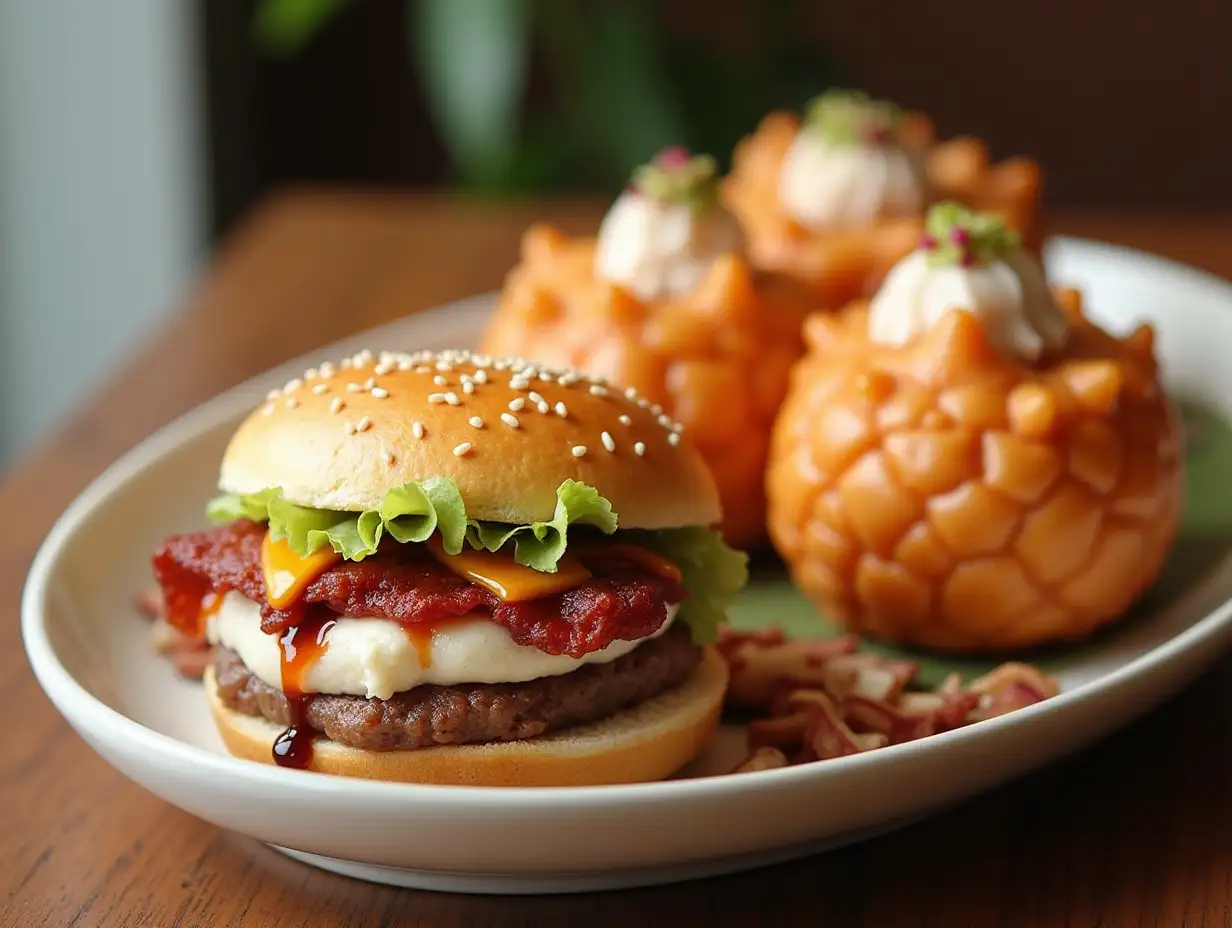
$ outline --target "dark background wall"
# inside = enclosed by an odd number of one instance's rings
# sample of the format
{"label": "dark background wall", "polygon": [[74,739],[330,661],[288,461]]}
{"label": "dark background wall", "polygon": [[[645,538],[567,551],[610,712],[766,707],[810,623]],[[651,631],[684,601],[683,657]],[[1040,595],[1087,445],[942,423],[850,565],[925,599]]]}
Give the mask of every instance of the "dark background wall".
{"label": "dark background wall", "polygon": [[[1232,208],[1228,150],[1232,142],[1232,6],[1224,0],[932,0],[821,0],[793,5],[766,0],[665,0],[640,6],[654,29],[644,39],[664,61],[668,82],[687,83],[701,72],[681,65],[682,55],[703,51],[713,61],[750,62],[756,54],[783,71],[759,99],[791,105],[832,79],[931,113],[943,134],[971,132],[986,138],[996,155],[1030,153],[1046,168],[1046,199],[1051,206],[1215,211]],[[222,231],[266,190],[289,182],[310,181],[427,187],[451,180],[450,158],[434,123],[416,58],[408,51],[415,28],[414,9],[402,0],[353,0],[292,56],[263,55],[252,41],[253,2],[199,0],[206,54],[213,226]],[[526,90],[531,105],[550,115],[561,88],[537,57]],[[752,27],[768,5],[787,10],[789,28],[769,40]],[[751,125],[751,109],[707,128],[707,139],[733,140]],[[600,30],[604,15],[623,4],[557,0]],[[708,98],[720,114],[743,89],[738,75]],[[544,191],[589,186],[545,183]],[[606,194],[610,182],[588,184]]]}

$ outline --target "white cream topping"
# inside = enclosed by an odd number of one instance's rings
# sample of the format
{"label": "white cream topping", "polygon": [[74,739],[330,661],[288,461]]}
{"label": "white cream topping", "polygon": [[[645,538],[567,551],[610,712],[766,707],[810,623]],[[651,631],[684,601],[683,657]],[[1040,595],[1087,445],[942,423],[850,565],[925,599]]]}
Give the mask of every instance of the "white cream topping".
{"label": "white cream topping", "polygon": [[[304,692],[356,695],[385,699],[421,684],[510,683],[566,674],[588,663],[607,663],[633,650],[639,643],[664,633],[675,618],[677,607],[669,605],[665,623],[651,637],[630,641],[618,640],[579,659],[546,653],[532,647],[516,644],[505,628],[484,618],[452,620],[445,628],[433,632],[426,648],[429,666],[422,666],[416,646],[400,624],[385,619],[340,617],[329,632],[328,646],[304,676]],[[259,606],[234,592],[228,593],[208,624],[207,635],[211,644],[220,644],[236,652],[248,669],[268,685],[281,689],[281,651],[277,636],[261,632]]]}
{"label": "white cream topping", "polygon": [[605,217],[599,229],[595,260],[596,273],[604,279],[623,285],[644,300],[681,295],[695,289],[709,273],[715,260],[725,254],[745,255],[745,240],[738,220],[719,203],[696,211],[684,203],[666,201],[628,191],[619,196]]}
{"label": "white cream topping", "polygon": [[1068,328],[1066,318],[1053,299],[1040,266],[1029,254],[1016,249],[1001,259],[970,267],[954,265],[932,266],[925,251],[915,251],[893,267],[870,304],[869,336],[872,341],[891,346],[901,346],[929,328],[948,312],[961,309],[975,314],[992,345],[1002,353],[1028,361],[1037,359],[1046,346],[1058,346],[1064,341]]}
{"label": "white cream topping", "polygon": [[780,170],[779,197],[783,208],[805,227],[818,230],[865,226],[883,218],[918,215],[923,211],[926,197],[924,173],[916,156],[895,145],[855,144],[835,144],[827,141],[816,132],[801,129],[788,150]]}

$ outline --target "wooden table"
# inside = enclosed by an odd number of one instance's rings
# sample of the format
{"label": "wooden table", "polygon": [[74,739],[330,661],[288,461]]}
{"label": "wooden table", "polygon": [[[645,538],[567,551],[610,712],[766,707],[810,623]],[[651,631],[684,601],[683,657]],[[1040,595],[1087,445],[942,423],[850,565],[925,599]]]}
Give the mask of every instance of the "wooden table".
{"label": "wooden table", "polygon": [[[255,842],[217,829],[161,802],[109,768],[68,727],[37,688],[18,641],[18,597],[32,554],[56,515],[105,465],[170,418],[242,379],[330,340],[433,304],[497,286],[517,253],[517,237],[528,220],[546,215],[577,231],[595,219],[595,207],[569,204],[491,207],[427,198],[296,191],[267,202],[223,247],[197,290],[122,370],[49,439],[18,462],[0,488],[0,581],[7,648],[0,652],[0,700],[10,719],[0,747],[0,926],[127,925],[413,925],[728,924],[950,926],[1160,926],[1232,924],[1232,670],[1227,660],[1169,704],[1078,756],[917,826],[865,844],[777,868],[680,886],[597,896],[522,898],[462,897],[402,891],[350,881],[291,862]],[[1076,214],[1056,216],[1055,231],[1096,237],[1154,251],[1232,277],[1232,223],[1211,219]]]}

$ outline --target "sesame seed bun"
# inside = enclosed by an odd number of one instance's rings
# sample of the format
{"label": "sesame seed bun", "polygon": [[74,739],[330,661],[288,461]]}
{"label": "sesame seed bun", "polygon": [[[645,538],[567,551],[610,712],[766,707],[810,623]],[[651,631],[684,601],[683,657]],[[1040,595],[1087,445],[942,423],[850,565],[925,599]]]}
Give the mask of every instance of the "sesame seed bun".
{"label": "sesame seed bun", "polygon": [[[684,683],[650,700],[599,721],[537,738],[479,745],[445,746],[399,751],[367,751],[321,738],[315,742],[309,770],[337,775],[423,784],[493,786],[572,786],[643,782],[665,779],[695,758],[717,729],[728,676],[725,661],[712,649],[708,649],[702,663]],[[261,717],[247,715],[228,708],[219,699],[213,667],[206,670],[205,683],[215,724],[231,755],[264,763],[272,763],[272,745],[284,728]]]}
{"label": "sesame seed bun", "polygon": [[372,355],[368,352],[310,371],[275,392],[238,427],[223,457],[219,485],[223,491],[244,494],[279,486],[288,501],[314,508],[353,511],[376,508],[391,488],[438,475],[456,483],[471,518],[519,524],[552,518],[558,486],[566,479],[582,480],[610,501],[622,527],[651,529],[719,523],[722,513],[712,476],[677,424],[643,398],[577,372],[532,366],[518,360],[494,359],[462,352]]}

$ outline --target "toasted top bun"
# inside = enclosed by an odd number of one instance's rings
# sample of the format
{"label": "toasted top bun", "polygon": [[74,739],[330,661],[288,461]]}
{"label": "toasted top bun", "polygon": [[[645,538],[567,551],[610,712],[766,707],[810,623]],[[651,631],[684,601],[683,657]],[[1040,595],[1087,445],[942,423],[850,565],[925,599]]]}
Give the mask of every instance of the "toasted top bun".
{"label": "toasted top bun", "polygon": [[[598,785],[654,781],[666,778],[697,757],[717,729],[728,679],[727,663],[711,648],[700,666],[678,686],[647,701],[590,724],[526,740],[474,745],[445,745],[413,750],[366,751],[323,738],[316,739],[309,770],[343,776],[427,784],[520,787]],[[219,698],[212,666],[206,670],[205,684],[215,724],[229,752],[234,756],[269,764],[273,762],[272,746],[284,728],[263,718],[244,714],[226,707]]]}
{"label": "toasted top bun", "polygon": [[368,352],[311,370],[277,390],[238,427],[224,455],[219,484],[223,491],[244,494],[279,486],[285,499],[302,506],[351,512],[376,508],[391,488],[432,477],[447,477],[457,485],[471,519],[521,524],[552,518],[558,486],[568,478],[587,483],[610,501],[622,528],[652,529],[717,523],[722,516],[717,491],[707,467],[673,421],[638,395],[576,372],[454,351],[441,353],[383,354],[375,358]]}

